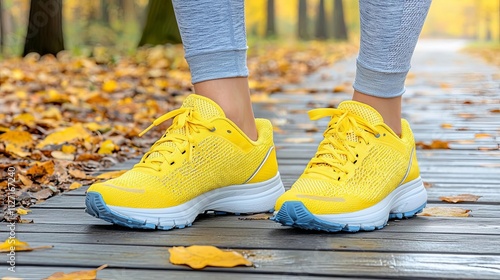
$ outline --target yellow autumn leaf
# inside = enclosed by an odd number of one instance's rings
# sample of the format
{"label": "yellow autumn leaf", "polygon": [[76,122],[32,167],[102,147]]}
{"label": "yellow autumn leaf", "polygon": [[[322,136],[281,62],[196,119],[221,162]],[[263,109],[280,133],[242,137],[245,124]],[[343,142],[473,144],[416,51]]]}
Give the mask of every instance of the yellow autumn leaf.
{"label": "yellow autumn leaf", "polygon": [[75,124],[75,125],[63,129],[50,134],[42,141],[35,147],[40,149],[48,145],[55,145],[60,144],[71,141],[75,139],[82,138],[87,138],[91,136],[84,127],[80,124]]}
{"label": "yellow autumn leaf", "polygon": [[20,81],[24,79],[25,77],[24,72],[20,69],[15,69],[12,71],[10,76],[15,80]]}
{"label": "yellow autumn leaf", "polygon": [[62,152],[68,154],[72,154],[76,151],[76,147],[73,145],[63,145],[61,149]]}
{"label": "yellow autumn leaf", "polygon": [[28,148],[32,146],[34,142],[32,136],[29,132],[23,131],[9,131],[0,135],[0,141],[5,143],[7,144],[11,144],[19,148]]}
{"label": "yellow autumn leaf", "polygon": [[31,153],[23,151],[22,149],[17,146],[13,144],[8,144],[5,148],[6,151],[12,155],[14,155],[23,158],[27,157]]}
{"label": "yellow autumn leaf", "polygon": [[24,113],[18,115],[13,118],[13,122],[26,125],[30,127],[34,126],[36,123],[35,118],[32,114],[28,113]]}
{"label": "yellow autumn leaf", "polygon": [[96,177],[96,179],[103,179],[105,180],[115,178],[125,173],[128,170],[118,170],[120,171],[116,171],[106,172],[101,174]]}
{"label": "yellow autumn leaf", "polygon": [[108,80],[104,82],[102,86],[102,90],[105,92],[110,93],[114,92],[117,88],[118,86],[117,82],[114,80]]}
{"label": "yellow autumn leaf", "polygon": [[31,213],[31,210],[27,210],[22,208],[17,208],[16,210],[17,214],[22,215],[27,215],[30,211]]}
{"label": "yellow autumn leaf", "polygon": [[97,272],[107,267],[108,265],[106,264],[101,266],[94,270],[86,270],[78,271],[67,273],[61,272],[57,272],[44,279],[45,280],[93,280],[97,278]]}
{"label": "yellow autumn leaf", "polygon": [[231,251],[223,251],[216,247],[212,246],[204,246],[192,245],[194,246],[184,247],[182,246],[169,248],[170,258],[170,262],[173,264],[180,265],[184,264],[189,266],[194,269],[201,269],[207,266],[222,267],[233,267],[241,265],[248,266],[252,266],[253,263],[237,252]]}
{"label": "yellow autumn leaf", "polygon": [[114,144],[112,140],[107,140],[103,142],[102,142],[100,147],[98,151],[98,154],[112,154],[115,149],[116,149],[116,145]]}
{"label": "yellow autumn leaf", "polygon": [[21,241],[15,238],[11,238],[9,237],[1,244],[0,245],[0,252],[6,252],[17,251],[15,252],[24,251],[32,251],[34,250],[51,248],[54,246],[48,246],[30,247],[30,245],[26,242]]}
{"label": "yellow autumn leaf", "polygon": [[72,190],[80,188],[80,187],[83,185],[77,182],[73,182],[69,187],[69,190]]}
{"label": "yellow autumn leaf", "polygon": [[442,123],[441,126],[441,128],[448,129],[454,128],[453,127],[453,125],[449,123]]}

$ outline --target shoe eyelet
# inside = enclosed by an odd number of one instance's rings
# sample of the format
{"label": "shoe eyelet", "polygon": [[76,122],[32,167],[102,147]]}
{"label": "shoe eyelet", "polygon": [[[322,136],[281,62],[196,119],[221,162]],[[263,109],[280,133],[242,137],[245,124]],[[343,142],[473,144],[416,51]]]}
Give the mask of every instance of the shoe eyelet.
{"label": "shoe eyelet", "polygon": [[379,133],[374,136],[377,138],[379,138],[381,135]]}
{"label": "shoe eyelet", "polygon": [[360,155],[356,154],[356,158],[357,157]]}
{"label": "shoe eyelet", "polygon": [[228,132],[229,134],[233,132],[231,130],[227,130],[227,134]]}
{"label": "shoe eyelet", "polygon": [[384,133],[383,136],[386,136],[386,133]]}
{"label": "shoe eyelet", "polygon": [[182,150],[182,154],[185,154],[186,153],[185,149],[183,152]]}
{"label": "shoe eyelet", "polygon": [[352,163],[355,164],[357,163],[357,160],[356,160]]}
{"label": "shoe eyelet", "polygon": [[341,179],[340,175],[338,178],[338,181],[342,180]]}
{"label": "shoe eyelet", "polygon": [[171,162],[170,165],[174,165],[175,164],[175,160],[174,162]]}
{"label": "shoe eyelet", "polygon": [[215,132],[216,130],[216,128],[214,127],[209,130],[211,132]]}

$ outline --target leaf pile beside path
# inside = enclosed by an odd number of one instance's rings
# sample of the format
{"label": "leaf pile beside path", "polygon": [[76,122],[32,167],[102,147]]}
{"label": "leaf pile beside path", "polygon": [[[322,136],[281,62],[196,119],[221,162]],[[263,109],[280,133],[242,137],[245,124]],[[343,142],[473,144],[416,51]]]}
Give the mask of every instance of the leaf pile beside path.
{"label": "leaf pile beside path", "polygon": [[[0,220],[19,220],[19,215],[8,215],[6,210],[21,206],[26,207],[59,193],[92,183],[96,179],[90,174],[119,162],[141,155],[163,132],[161,127],[148,133],[147,137],[139,138],[138,134],[157,117],[179,106],[187,94],[191,92],[190,74],[181,46],[158,46],[150,49],[140,49],[133,55],[116,59],[112,62],[105,64],[93,58],[75,57],[63,52],[56,58],[52,56],[39,57],[33,53],[24,58],[11,58],[0,61],[0,162],[0,199],[4,216]],[[304,76],[354,51],[353,46],[322,43],[314,43],[310,45],[265,45],[254,47],[249,55],[250,83],[253,92],[268,94],[279,90],[283,85],[298,82]],[[15,200],[9,184],[5,178],[15,179]],[[9,196],[14,205],[8,205]],[[328,55],[319,57],[319,53]]]}

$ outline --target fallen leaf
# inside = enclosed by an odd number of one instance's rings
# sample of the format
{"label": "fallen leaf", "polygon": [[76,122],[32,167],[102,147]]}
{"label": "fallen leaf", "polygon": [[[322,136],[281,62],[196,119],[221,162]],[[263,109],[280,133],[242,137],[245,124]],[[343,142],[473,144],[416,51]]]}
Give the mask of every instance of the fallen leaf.
{"label": "fallen leaf", "polygon": [[339,85],[335,86],[332,90],[333,93],[346,92],[347,92],[346,86],[344,85]]}
{"label": "fallen leaf", "polygon": [[116,171],[106,172],[101,174],[96,177],[96,179],[106,179],[104,180],[115,178],[125,173],[128,170],[119,170],[121,171]]}
{"label": "fallen leaf", "polygon": [[252,262],[243,257],[242,255],[234,251],[223,251],[216,247],[212,246],[204,246],[192,245],[194,246],[184,247],[182,246],[169,248],[170,258],[170,263],[178,265],[184,264],[189,266],[194,269],[201,269],[207,266],[222,267],[233,267],[241,265],[248,266],[253,266]]}
{"label": "fallen leaf", "polygon": [[313,143],[314,141],[314,139],[312,138],[288,138],[284,140],[284,142],[289,143],[293,143],[297,144],[304,143]]}
{"label": "fallen leaf", "polygon": [[24,114],[17,115],[17,116],[13,118],[13,122],[16,123],[25,125],[29,127],[33,127],[36,123],[35,121],[35,117],[31,114],[27,113],[22,113]]}
{"label": "fallen leaf", "polygon": [[442,123],[441,126],[441,128],[448,129],[452,129],[453,127],[453,125],[449,123]]}
{"label": "fallen leaf", "polygon": [[77,179],[87,179],[87,176],[85,172],[81,170],[77,169],[70,169],[68,172],[70,175]]}
{"label": "fallen leaf", "polygon": [[80,188],[80,187],[83,185],[77,182],[73,182],[69,187],[69,190],[72,190]]}
{"label": "fallen leaf", "polygon": [[115,91],[117,89],[118,85],[116,81],[114,80],[108,80],[103,83],[102,89],[104,92],[111,93]]}
{"label": "fallen leaf", "polygon": [[422,213],[418,214],[420,216],[424,216],[445,217],[467,217],[471,216],[470,212],[472,211],[469,209],[465,209],[453,207],[428,207],[424,209]]}
{"label": "fallen leaf", "polygon": [[75,157],[73,154],[68,154],[61,151],[52,151],[51,154],[52,157],[56,159],[62,160],[73,161]]}
{"label": "fallen leaf", "polygon": [[9,252],[14,251],[18,252],[23,251],[32,251],[34,250],[51,248],[54,246],[48,246],[30,247],[28,243],[27,242],[23,242],[15,238],[11,238],[9,237],[3,242],[5,243],[0,244],[0,252]]}
{"label": "fallen leaf", "polygon": [[2,141],[8,145],[10,144],[15,146],[19,148],[28,148],[32,146],[33,146],[33,142],[32,136],[29,132],[23,131],[9,131],[0,135],[0,141]]}
{"label": "fallen leaf", "polygon": [[431,144],[427,144],[423,142],[416,142],[416,146],[421,148],[424,149],[449,149],[449,142],[447,141],[437,140],[433,140]]}
{"label": "fallen leaf", "polygon": [[268,220],[272,216],[271,214],[261,213],[259,214],[252,215],[246,216],[241,216],[237,218],[240,220]]}
{"label": "fallen leaf", "polygon": [[446,202],[452,203],[465,202],[475,202],[482,196],[478,196],[470,194],[458,194],[460,195],[452,196],[443,196],[439,197],[440,200]]}
{"label": "fallen leaf", "polygon": [[101,266],[94,270],[86,270],[78,271],[67,273],[61,272],[57,272],[44,279],[45,280],[93,280],[97,278],[97,272],[107,267],[108,265],[106,264]]}
{"label": "fallen leaf", "polygon": [[23,184],[23,185],[27,187],[31,187],[33,184],[33,182],[27,177],[21,174],[18,174],[19,181],[20,180]]}
{"label": "fallen leaf", "polygon": [[486,133],[476,133],[475,136],[476,139],[483,138],[491,138],[494,137],[490,134]]}
{"label": "fallen leaf", "polygon": [[66,142],[69,142],[75,139],[83,138],[84,139],[90,136],[86,129],[80,124],[77,124],[70,127],[65,128],[59,131],[49,134],[44,140],[39,143],[36,147],[40,149],[48,145],[58,144],[62,144]]}
{"label": "fallen leaf", "polygon": [[500,113],[500,109],[491,109],[490,112],[493,113]]}
{"label": "fallen leaf", "polygon": [[7,144],[5,148],[5,151],[12,155],[24,158],[30,155],[30,153],[25,151],[21,148],[13,144]]}
{"label": "fallen leaf", "polygon": [[102,142],[100,147],[98,151],[98,154],[112,154],[115,149],[116,149],[116,145],[114,144],[112,140],[107,140],[103,142]]}
{"label": "fallen leaf", "polygon": [[30,211],[31,213],[31,210],[27,210],[22,208],[17,208],[16,210],[17,214],[22,215],[27,215]]}
{"label": "fallen leaf", "polygon": [[459,113],[458,116],[462,118],[467,119],[475,118],[476,116],[475,114],[469,113]]}
{"label": "fallen leaf", "polygon": [[431,183],[427,182],[423,182],[425,188],[430,188],[434,185]]}
{"label": "fallen leaf", "polygon": [[73,145],[64,145],[61,147],[61,151],[64,153],[68,154],[72,154],[76,151],[76,147]]}

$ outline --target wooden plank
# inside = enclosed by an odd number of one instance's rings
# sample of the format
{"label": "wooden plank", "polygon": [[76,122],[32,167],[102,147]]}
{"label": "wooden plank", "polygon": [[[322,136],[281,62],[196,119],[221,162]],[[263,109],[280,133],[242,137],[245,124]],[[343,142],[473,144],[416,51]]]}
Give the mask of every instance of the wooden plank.
{"label": "wooden plank", "polygon": [[[15,234],[18,239],[31,243],[67,243],[84,245],[91,244],[146,246],[174,246],[211,245],[224,248],[247,249],[284,249],[310,251],[321,250],[372,252],[392,252],[474,254],[483,254],[500,255],[500,234],[493,237],[492,235],[448,234],[431,233],[421,234],[379,231],[369,233],[361,232],[354,239],[350,233],[339,233],[335,234],[321,233],[313,234],[299,230],[293,230],[282,227],[275,229],[260,229],[248,228],[243,230],[239,228],[211,228],[208,235],[206,228],[193,227],[185,230],[133,232],[99,227],[89,227],[85,235],[80,232],[25,232],[20,230]],[[137,238],[140,234],[144,238]]]}
{"label": "wooden plank", "polygon": [[[473,212],[474,217],[464,218],[419,217],[414,218],[410,220],[398,221],[391,221],[384,231],[391,232],[433,233],[448,233],[491,234],[495,235],[499,234],[500,228],[500,212],[491,213],[492,218],[480,218]],[[65,209],[61,210],[43,209],[38,209],[24,218],[33,219],[34,224],[16,225],[19,227],[24,226],[36,228],[42,224],[53,226],[58,225],[86,225],[107,226],[109,223],[86,214],[83,210],[77,209]],[[274,229],[283,228],[280,224],[267,220],[240,220],[238,216],[228,215],[224,216],[206,215],[200,215],[195,222],[194,226],[207,229],[218,228],[238,228],[242,230],[249,228],[270,229]],[[121,227],[115,227],[116,230]]]}
{"label": "wooden plank", "polygon": [[[284,273],[294,275],[369,277],[384,277],[409,278],[420,277],[445,278],[450,277],[468,279],[476,278],[489,279],[497,279],[500,275],[500,255],[469,255],[414,253],[388,253],[366,252],[318,251],[276,250],[243,250],[257,267],[238,267],[229,269],[219,268],[207,268],[206,271],[223,272],[242,272],[250,274],[259,273]],[[82,246],[71,244],[56,243],[54,248],[18,254],[19,266],[47,265],[56,266],[73,266],[77,264],[89,267],[97,267],[106,263],[112,268],[165,269],[186,271],[186,267],[170,265],[169,260],[168,247],[158,246],[101,245],[89,244]],[[34,247],[43,243],[33,243]],[[90,256],[85,258],[81,256]]]}
{"label": "wooden plank", "polygon": [[[213,271],[207,272],[204,270],[184,270],[180,271],[164,269],[116,268],[108,268],[97,272],[98,279],[174,279],[213,280],[230,280],[239,279],[243,280],[260,279],[284,279],[285,276],[279,276],[275,273],[262,273],[248,274],[236,271],[236,272],[231,271],[217,272]],[[7,276],[28,279],[40,279],[45,278],[56,272],[61,272],[68,273],[76,271],[94,269],[97,267],[66,266],[68,267],[56,266],[47,267],[45,266],[23,266],[16,267],[16,272],[4,275]],[[304,276],[286,275],[286,279],[304,279]],[[328,277],[332,279],[353,279],[345,277]],[[307,278],[319,279],[319,277],[310,276]],[[372,278],[362,278],[365,279],[374,279]]]}

